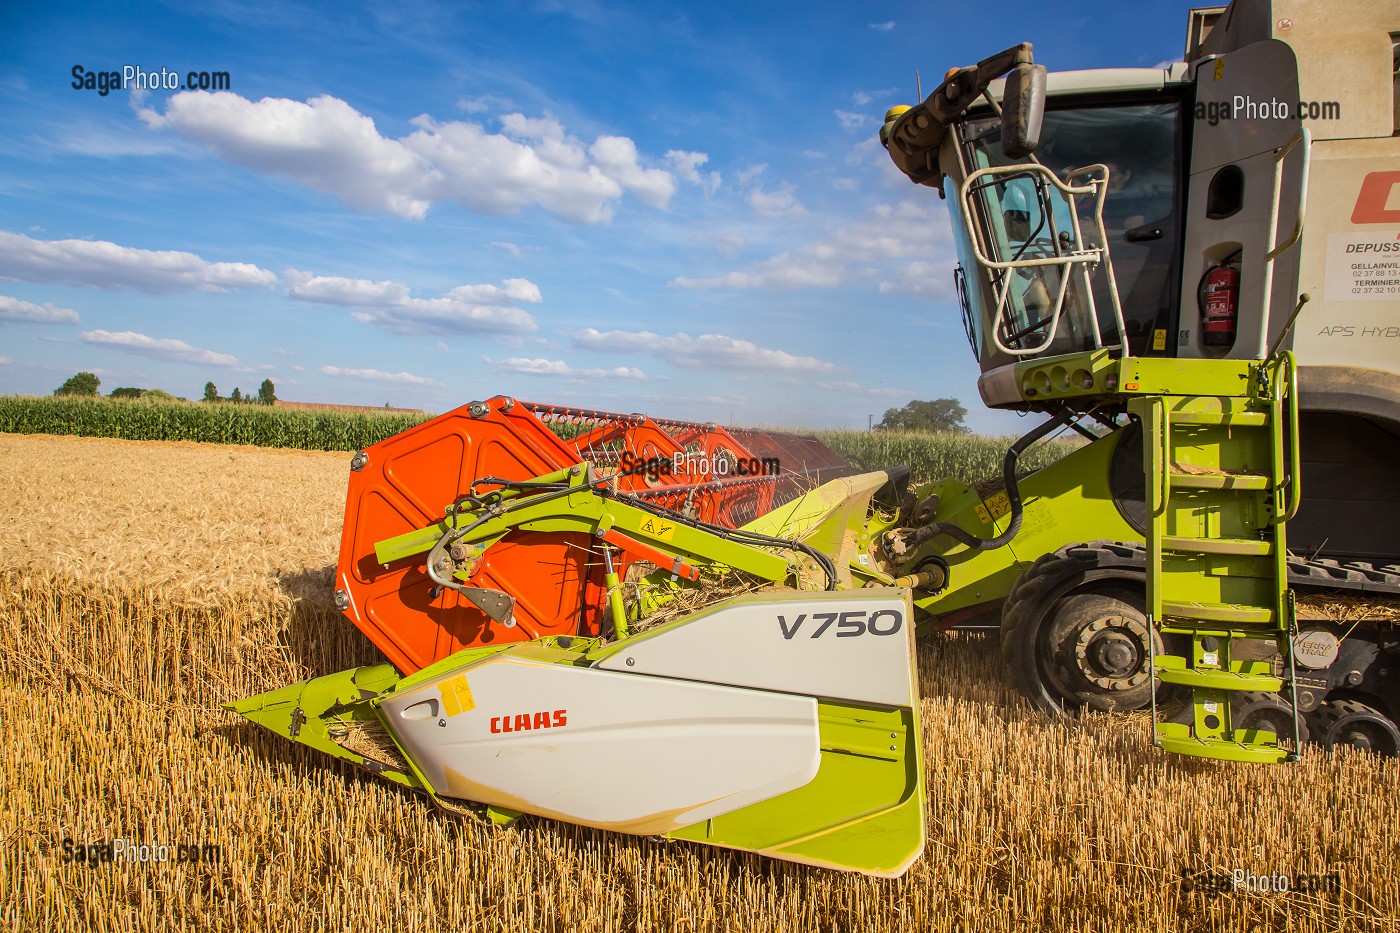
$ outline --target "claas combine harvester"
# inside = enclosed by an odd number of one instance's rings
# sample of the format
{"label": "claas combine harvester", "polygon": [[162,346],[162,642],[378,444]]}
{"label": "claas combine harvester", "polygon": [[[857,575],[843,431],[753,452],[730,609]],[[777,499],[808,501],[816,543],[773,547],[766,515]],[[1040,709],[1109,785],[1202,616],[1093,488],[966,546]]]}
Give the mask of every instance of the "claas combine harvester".
{"label": "claas combine harvester", "polygon": [[[920,105],[891,110],[880,136],[898,169],[947,198],[960,260],[954,276],[986,404],[1046,418],[1008,451],[1000,491],[945,479],[911,488],[906,470],[857,473],[814,439],[491,398],[469,404],[354,456],[334,599],[393,663],[332,674],[231,705],[251,721],[427,794],[446,809],[475,808],[503,824],[526,812],[622,832],[661,835],[877,875],[901,874],[922,852],[926,817],[913,636],[956,627],[997,629],[1011,680],[1047,713],[1145,709],[1166,752],[1253,763],[1292,760],[1308,742],[1394,754],[1400,742],[1400,476],[1400,3],[1351,4],[1343,18],[1316,0],[1239,0],[1229,8],[1193,11],[1184,62],[1161,68],[1047,74],[1024,44],[949,75]],[[1049,467],[1023,476],[1016,463],[1029,444],[1067,428],[1086,441]]]}

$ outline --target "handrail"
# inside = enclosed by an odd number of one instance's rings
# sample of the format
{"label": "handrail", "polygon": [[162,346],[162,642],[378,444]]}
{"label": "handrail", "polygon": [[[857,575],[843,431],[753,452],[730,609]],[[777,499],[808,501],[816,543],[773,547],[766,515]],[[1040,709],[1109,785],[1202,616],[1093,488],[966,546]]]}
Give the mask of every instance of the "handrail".
{"label": "handrail", "polygon": [[[1119,330],[1119,349],[1126,349],[1126,331],[1108,250],[1108,239],[1102,215],[1109,171],[1106,165],[1098,164],[1076,169],[1067,176],[1068,180],[1095,172],[1103,174],[1083,185],[1075,185],[1062,180],[1039,162],[1003,166],[989,166],[970,173],[960,187],[959,204],[965,227],[973,234],[968,238],[975,260],[984,269],[1006,271],[1053,266],[1063,269],[1049,316],[1041,321],[1050,324],[1045,339],[1033,348],[1011,348],[1001,338],[1001,325],[1008,306],[1012,277],[1004,274],[996,292],[997,303],[992,316],[991,337],[998,350],[1012,356],[1029,356],[1040,352],[1054,341],[1060,323],[1070,275],[1077,269],[1084,278],[1083,294],[1097,348],[1103,345],[1092,291],[1088,281],[1089,269],[1102,263],[1106,269],[1114,318]],[[1086,250],[1082,248],[1052,256],[995,261],[987,255],[990,245],[984,242],[985,232],[975,219],[972,195],[982,178],[1006,175],[1037,175],[1036,185],[1044,185],[1046,180],[1067,197],[1074,244],[1084,244],[1084,239],[1074,197],[1078,194],[1095,198],[1094,220],[1100,244]]]}
{"label": "handrail", "polygon": [[[1263,359],[1267,348],[1274,274],[1274,260],[1298,242],[1303,229],[1310,168],[1311,133],[1307,127],[1301,127],[1296,134],[1276,152],[1267,229],[1267,242],[1275,244],[1264,256],[1264,276],[1262,287],[1259,339],[1256,357]],[[1301,162],[1298,206],[1293,231],[1283,243],[1277,243],[1279,202],[1281,197],[1283,165],[1289,153],[1299,145]]]}
{"label": "handrail", "polygon": [[[1290,350],[1281,354],[1276,381],[1279,393],[1287,391],[1287,438],[1289,445],[1288,503],[1282,518],[1283,523],[1292,520],[1297,513],[1301,504],[1301,458],[1299,438],[1299,407],[1297,385],[1297,367],[1295,355]],[[1286,367],[1287,377],[1282,374]]]}

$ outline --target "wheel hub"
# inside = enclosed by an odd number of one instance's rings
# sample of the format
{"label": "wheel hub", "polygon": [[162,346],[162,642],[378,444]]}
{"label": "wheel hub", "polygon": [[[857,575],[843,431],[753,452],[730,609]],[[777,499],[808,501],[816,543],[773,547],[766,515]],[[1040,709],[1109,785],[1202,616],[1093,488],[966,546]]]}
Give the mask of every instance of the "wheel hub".
{"label": "wheel hub", "polygon": [[1076,637],[1075,654],[1081,674],[1092,684],[1106,690],[1122,690],[1138,686],[1146,682],[1150,676],[1149,665],[1148,631],[1145,625],[1138,620],[1122,615],[1118,615],[1094,620],[1079,630]]}

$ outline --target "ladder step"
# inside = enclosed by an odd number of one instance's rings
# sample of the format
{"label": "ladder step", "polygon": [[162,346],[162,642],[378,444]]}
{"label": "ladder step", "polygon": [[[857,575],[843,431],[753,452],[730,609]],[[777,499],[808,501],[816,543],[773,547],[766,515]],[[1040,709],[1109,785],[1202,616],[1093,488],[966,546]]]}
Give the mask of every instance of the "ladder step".
{"label": "ladder step", "polygon": [[1207,604],[1192,602],[1180,602],[1162,601],[1162,616],[1207,621],[1262,625],[1276,622],[1276,614],[1272,609],[1241,605],[1219,603]]}
{"label": "ladder step", "polygon": [[1268,414],[1260,412],[1235,412],[1231,413],[1196,411],[1172,411],[1169,416],[1171,424],[1225,425],[1247,427],[1262,427],[1268,423]]}
{"label": "ladder step", "polygon": [[1279,763],[1289,758],[1289,751],[1278,746],[1276,734],[1263,730],[1236,730],[1229,739],[1208,738],[1203,740],[1192,735],[1190,726],[1176,723],[1158,723],[1156,729],[1157,741],[1166,751],[1190,756],[1242,762],[1263,763]]}
{"label": "ladder step", "polygon": [[1178,684],[1195,689],[1208,689],[1232,691],[1251,691],[1275,693],[1281,690],[1283,685],[1282,678],[1272,675],[1268,662],[1238,662],[1230,664],[1227,669],[1187,667],[1187,658],[1171,655],[1159,655],[1156,659],[1156,676],[1164,683]]}
{"label": "ladder step", "polygon": [[1216,490],[1267,490],[1269,486],[1269,478],[1263,475],[1230,473],[1213,471],[1206,473],[1188,473],[1170,472],[1169,481],[1171,487]]}
{"label": "ladder step", "polygon": [[1163,536],[1162,545],[1165,550],[1186,553],[1213,554],[1252,556],[1271,556],[1274,552],[1274,546],[1272,541],[1253,539],[1227,538],[1204,539],[1181,536]]}

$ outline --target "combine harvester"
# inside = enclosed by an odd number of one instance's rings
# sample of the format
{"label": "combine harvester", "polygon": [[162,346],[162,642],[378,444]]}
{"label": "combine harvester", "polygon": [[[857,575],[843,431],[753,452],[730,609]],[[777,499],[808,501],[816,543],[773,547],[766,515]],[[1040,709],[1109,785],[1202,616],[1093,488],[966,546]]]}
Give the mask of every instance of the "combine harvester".
{"label": "combine harvester", "polygon": [[[1395,754],[1400,741],[1400,476],[1400,275],[1385,257],[1400,256],[1400,78],[1396,78],[1400,4],[1354,6],[1343,23],[1309,0],[1238,0],[1231,9],[1193,12],[1185,62],[1168,68],[1046,74],[1025,44],[949,75],[920,106],[892,110],[880,135],[899,169],[948,198],[959,252],[958,290],[987,405],[1050,416],[1008,450],[999,493],[947,479],[909,490],[906,471],[856,474],[812,439],[494,399],[465,406],[354,457],[335,601],[393,662],[311,680],[231,705],[254,722],[427,794],[447,809],[477,806],[503,824],[526,812],[628,833],[657,834],[876,875],[900,875],[922,852],[926,815],[913,645],[914,629],[997,628],[1013,681],[1045,711],[1152,709],[1155,743],[1174,753],[1259,763],[1293,759],[1307,740]],[[1016,463],[1029,445],[1067,426],[1089,441],[1050,467],[1022,477]],[[1288,111],[1235,112],[1237,102],[1281,101]]]}

